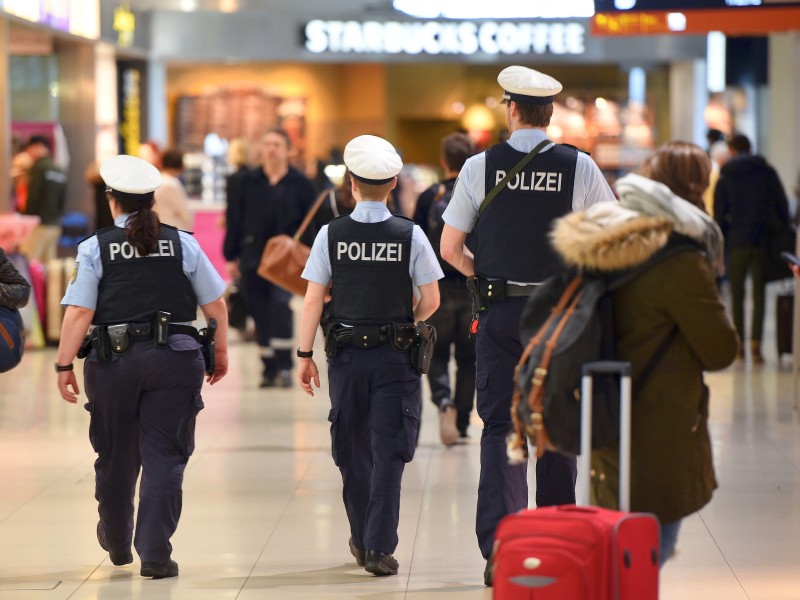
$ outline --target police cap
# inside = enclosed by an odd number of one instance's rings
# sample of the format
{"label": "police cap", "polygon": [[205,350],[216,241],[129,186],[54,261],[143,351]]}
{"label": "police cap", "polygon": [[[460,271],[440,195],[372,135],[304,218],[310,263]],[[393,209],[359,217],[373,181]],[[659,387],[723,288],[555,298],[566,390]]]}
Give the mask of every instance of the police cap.
{"label": "police cap", "polygon": [[160,187],[162,180],[161,174],[156,167],[142,159],[128,155],[118,155],[107,160],[102,164],[99,170],[101,177],[112,193],[116,192],[130,196],[141,196],[145,199],[152,196],[153,192]]}
{"label": "police cap", "polygon": [[504,91],[503,100],[526,104],[533,104],[544,105],[551,104],[555,95],[562,91],[563,87],[555,78],[530,68],[521,66],[511,66],[502,70],[496,79]]}
{"label": "police cap", "polygon": [[379,185],[391,182],[401,171],[403,164],[401,159],[394,147],[389,142],[382,138],[370,135],[361,135],[350,141],[344,149],[344,162],[353,177],[359,181],[373,185]]}

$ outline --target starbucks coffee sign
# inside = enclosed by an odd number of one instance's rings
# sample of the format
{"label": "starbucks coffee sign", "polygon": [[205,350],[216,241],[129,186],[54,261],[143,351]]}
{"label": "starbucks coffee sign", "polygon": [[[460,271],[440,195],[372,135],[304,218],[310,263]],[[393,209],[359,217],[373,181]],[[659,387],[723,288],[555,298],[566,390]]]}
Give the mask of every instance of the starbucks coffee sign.
{"label": "starbucks coffee sign", "polygon": [[482,53],[489,55],[551,54],[558,55],[580,55],[585,53],[586,28],[582,23],[544,21],[526,22],[466,21],[460,22],[420,21],[414,22],[373,22],[312,20],[305,25],[305,49],[316,54],[387,54],[470,55]]}

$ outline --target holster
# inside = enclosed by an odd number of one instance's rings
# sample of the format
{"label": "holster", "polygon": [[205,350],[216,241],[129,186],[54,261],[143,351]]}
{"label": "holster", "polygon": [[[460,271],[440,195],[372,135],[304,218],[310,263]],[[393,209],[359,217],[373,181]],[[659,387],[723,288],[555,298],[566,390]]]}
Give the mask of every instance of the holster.
{"label": "holster", "polygon": [[111,344],[107,330],[107,328],[103,326],[93,328],[91,335],[91,344],[95,351],[95,357],[98,362],[109,362],[111,359]]}
{"label": "holster", "polygon": [[92,346],[92,335],[87,334],[84,339],[76,355],[78,359],[82,359],[86,358],[91,350]]}
{"label": "holster", "polygon": [[436,329],[431,325],[427,324],[420,320],[416,325],[415,330],[416,335],[414,343],[411,347],[411,357],[412,365],[422,374],[426,374],[429,372],[430,364],[437,337]]}
{"label": "holster", "polygon": [[201,340],[201,352],[205,365],[205,371],[207,375],[213,375],[215,371],[215,345],[215,334],[217,327],[217,320],[214,318],[210,318],[206,327],[199,330],[198,334]]}

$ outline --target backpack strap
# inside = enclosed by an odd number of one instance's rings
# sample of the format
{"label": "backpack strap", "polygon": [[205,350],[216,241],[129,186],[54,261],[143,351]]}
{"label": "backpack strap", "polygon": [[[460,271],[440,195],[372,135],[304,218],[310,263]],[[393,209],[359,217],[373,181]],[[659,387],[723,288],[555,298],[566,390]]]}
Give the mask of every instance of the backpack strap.
{"label": "backpack strap", "polygon": [[479,207],[478,216],[482,215],[490,203],[509,182],[515,176],[547,145],[552,143],[548,138],[541,142],[520,160],[486,196]]}
{"label": "backpack strap", "polygon": [[[582,278],[576,277],[566,287],[556,305],[552,307],[548,318],[535,335],[531,337],[514,370],[514,392],[512,396],[512,409],[511,414],[514,427],[514,435],[509,443],[512,450],[522,451],[527,456],[527,429],[519,419],[517,408],[522,400],[522,392],[519,383],[519,374],[522,368],[527,362],[534,348],[539,345],[547,332],[551,323],[559,314],[563,313],[567,306],[575,295],[582,282]],[[539,398],[539,416],[541,420],[541,398]],[[531,406],[530,394],[528,402]]]}

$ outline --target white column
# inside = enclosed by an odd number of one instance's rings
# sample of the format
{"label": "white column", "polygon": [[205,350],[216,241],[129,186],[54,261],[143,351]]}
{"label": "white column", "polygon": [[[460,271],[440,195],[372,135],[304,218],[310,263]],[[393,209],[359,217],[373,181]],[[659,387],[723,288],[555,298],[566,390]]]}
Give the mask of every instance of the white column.
{"label": "white column", "polygon": [[167,109],[167,72],[165,64],[162,60],[153,59],[148,62],[147,69],[147,135],[145,139],[156,140],[163,149],[169,144]]}
{"label": "white column", "polygon": [[769,104],[766,143],[762,151],[777,170],[788,194],[792,194],[797,182],[800,156],[800,32],[777,33],[769,35]]}
{"label": "white column", "polygon": [[701,60],[677,62],[670,65],[669,82],[670,106],[670,120],[671,140],[689,140],[705,148],[706,142],[705,136],[706,128],[703,113],[708,100],[708,94],[706,90],[706,74],[705,61]]}

